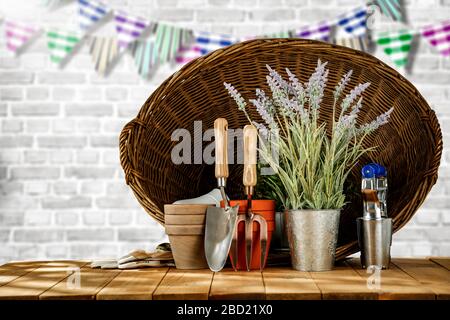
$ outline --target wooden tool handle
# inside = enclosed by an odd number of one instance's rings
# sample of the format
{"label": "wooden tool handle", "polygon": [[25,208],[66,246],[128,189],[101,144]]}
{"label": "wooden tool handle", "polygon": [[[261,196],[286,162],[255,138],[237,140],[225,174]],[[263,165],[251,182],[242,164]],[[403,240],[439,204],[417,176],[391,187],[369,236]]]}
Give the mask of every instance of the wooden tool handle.
{"label": "wooden tool handle", "polygon": [[227,120],[223,118],[217,118],[214,123],[215,145],[215,174],[216,178],[227,178],[229,174],[228,169],[228,152],[227,148],[228,144],[228,139],[227,135],[228,125]]}
{"label": "wooden tool handle", "polygon": [[[243,138],[244,160],[243,179],[243,183],[245,187],[252,187],[256,186],[257,180],[257,173],[256,169],[257,159],[257,130],[255,126],[251,125],[246,125],[243,130]],[[250,190],[253,188],[245,188]]]}

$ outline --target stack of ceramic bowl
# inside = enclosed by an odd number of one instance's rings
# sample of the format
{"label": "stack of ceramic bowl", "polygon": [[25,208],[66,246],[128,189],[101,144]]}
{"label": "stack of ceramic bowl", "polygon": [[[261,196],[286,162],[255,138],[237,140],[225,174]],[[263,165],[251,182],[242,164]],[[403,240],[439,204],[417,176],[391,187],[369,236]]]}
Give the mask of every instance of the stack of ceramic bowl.
{"label": "stack of ceramic bowl", "polygon": [[208,268],[204,250],[204,238],[206,211],[209,205],[199,204],[169,204],[164,206],[165,220],[165,228],[170,242],[175,264],[178,269],[199,269]]}

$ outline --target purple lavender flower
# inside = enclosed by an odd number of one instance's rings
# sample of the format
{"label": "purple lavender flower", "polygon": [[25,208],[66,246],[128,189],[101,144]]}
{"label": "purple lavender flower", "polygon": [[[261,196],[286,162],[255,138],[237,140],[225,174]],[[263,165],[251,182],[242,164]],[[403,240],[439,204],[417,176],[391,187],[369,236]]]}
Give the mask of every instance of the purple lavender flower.
{"label": "purple lavender flower", "polygon": [[306,93],[308,97],[309,101],[310,108],[315,111],[319,109],[324,93],[324,91],[326,84],[329,70],[325,69],[328,62],[322,63],[319,58],[315,72],[311,76],[306,86]]}
{"label": "purple lavender flower", "polygon": [[274,128],[277,126],[272,114],[273,106],[272,106],[270,101],[266,98],[264,93],[263,91],[258,89],[257,92],[257,99],[251,99],[250,101],[255,107],[258,113],[265,122],[270,128]]}
{"label": "purple lavender flower", "polygon": [[270,76],[277,85],[281,89],[289,91],[289,85],[282,77],[277,71],[273,70],[270,66],[266,64],[266,68],[269,70],[269,74]]}
{"label": "purple lavender flower", "polygon": [[350,106],[356,98],[364,92],[367,87],[369,87],[370,83],[368,82],[367,83],[361,84],[360,84],[353,89],[351,91],[344,99],[341,104],[341,113],[344,113]]}
{"label": "purple lavender flower", "polygon": [[252,122],[252,123],[257,129],[260,135],[265,139],[267,139],[269,134],[269,131],[267,127],[263,124],[258,123],[255,121]]}
{"label": "purple lavender flower", "polygon": [[228,91],[230,95],[235,101],[240,111],[245,111],[246,105],[246,103],[244,99],[241,95],[232,85],[225,82],[224,81],[224,85]]}
{"label": "purple lavender flower", "polygon": [[345,88],[349,81],[353,72],[353,70],[350,70],[349,72],[342,77],[339,83],[335,88],[334,94],[334,98],[337,100],[340,95]]}
{"label": "purple lavender flower", "polygon": [[361,132],[362,133],[369,133],[374,131],[388,122],[390,118],[391,113],[393,112],[393,107],[386,112],[378,116],[376,119],[369,123],[362,126],[357,130]]}
{"label": "purple lavender flower", "polygon": [[304,105],[306,101],[306,94],[305,90],[303,86],[299,81],[297,77],[287,68],[286,67],[286,71],[289,77],[290,85],[292,88],[293,94],[295,95],[298,102],[298,111],[299,113],[303,113],[305,112]]}

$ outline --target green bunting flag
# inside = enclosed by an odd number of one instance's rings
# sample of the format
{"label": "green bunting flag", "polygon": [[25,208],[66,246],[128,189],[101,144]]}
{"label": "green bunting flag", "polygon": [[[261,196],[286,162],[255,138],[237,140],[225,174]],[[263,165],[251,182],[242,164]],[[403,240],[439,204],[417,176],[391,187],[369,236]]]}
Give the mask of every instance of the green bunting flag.
{"label": "green bunting flag", "polygon": [[404,19],[401,8],[401,4],[399,0],[374,0],[374,4],[378,6],[384,15],[396,21],[400,21],[404,20]]}
{"label": "green bunting flag", "polygon": [[188,30],[163,24],[157,24],[155,28],[154,35],[152,38],[144,41],[137,40],[133,48],[133,53],[136,65],[141,76],[148,77],[156,65],[171,61],[175,61],[178,52],[184,47],[192,41],[193,37],[192,32]]}
{"label": "green bunting flag", "polygon": [[75,47],[80,41],[82,37],[80,33],[71,31],[49,30],[47,33],[48,43],[48,47],[50,51],[50,60],[54,63],[59,64],[63,62],[73,51]]}
{"label": "green bunting flag", "polygon": [[265,38],[290,38],[293,31],[280,31],[278,32],[266,35]]}
{"label": "green bunting flag", "polygon": [[383,48],[384,51],[390,58],[397,67],[403,67],[407,65],[408,61],[408,56],[411,49],[411,44],[413,40],[414,36],[414,32],[410,30],[403,30],[401,31],[384,33],[380,33],[376,39],[376,43]]}

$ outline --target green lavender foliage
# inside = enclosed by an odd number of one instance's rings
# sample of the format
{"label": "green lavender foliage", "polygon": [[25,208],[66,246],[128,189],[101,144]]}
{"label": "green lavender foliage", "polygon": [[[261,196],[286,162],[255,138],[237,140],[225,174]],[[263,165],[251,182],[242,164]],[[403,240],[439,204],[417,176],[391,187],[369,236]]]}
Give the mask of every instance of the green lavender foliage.
{"label": "green lavender foliage", "polygon": [[[344,184],[348,175],[361,156],[374,148],[365,148],[362,144],[366,136],[388,122],[392,109],[381,115],[371,122],[358,126],[356,122],[362,103],[362,94],[370,83],[360,84],[353,89],[345,97],[340,98],[350,79],[352,71],[346,74],[334,88],[333,118],[330,137],[327,136],[326,123],[319,123],[320,107],[328,77],[327,63],[323,63],[319,60],[315,70],[307,83],[302,84],[290,70],[286,69],[288,80],[283,79],[280,74],[268,66],[267,82],[271,92],[271,98],[261,89],[256,89],[256,99],[249,101],[256,109],[265,123],[257,123],[251,119],[247,111],[248,105],[245,100],[231,84],[223,83],[237,104],[239,109],[244,112],[248,120],[259,129],[260,138],[271,143],[260,143],[260,153],[264,159],[277,174],[273,176],[266,176],[264,183],[270,187],[269,193],[282,202],[284,209],[341,209],[345,204]],[[274,147],[277,151],[279,159],[272,153]],[[336,111],[340,101],[340,112]]]}

